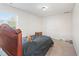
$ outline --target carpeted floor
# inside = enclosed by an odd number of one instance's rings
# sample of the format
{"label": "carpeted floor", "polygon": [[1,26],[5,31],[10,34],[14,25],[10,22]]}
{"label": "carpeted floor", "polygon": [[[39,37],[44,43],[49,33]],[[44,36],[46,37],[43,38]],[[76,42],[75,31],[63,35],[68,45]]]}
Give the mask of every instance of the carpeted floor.
{"label": "carpeted floor", "polygon": [[62,40],[54,40],[54,46],[50,48],[49,49],[46,55],[47,56],[76,56],[76,54],[75,50],[73,46],[73,44],[71,44]]}

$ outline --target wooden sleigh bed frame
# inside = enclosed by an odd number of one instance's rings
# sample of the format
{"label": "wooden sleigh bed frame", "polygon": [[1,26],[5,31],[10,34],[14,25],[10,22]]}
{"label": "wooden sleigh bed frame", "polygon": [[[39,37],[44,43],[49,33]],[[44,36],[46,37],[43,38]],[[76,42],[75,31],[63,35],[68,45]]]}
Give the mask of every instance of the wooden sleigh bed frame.
{"label": "wooden sleigh bed frame", "polygon": [[12,56],[22,56],[22,33],[20,29],[17,29],[15,30],[6,24],[2,24],[1,26],[0,24],[0,49],[1,47],[4,51],[5,53],[6,51],[7,55]]}

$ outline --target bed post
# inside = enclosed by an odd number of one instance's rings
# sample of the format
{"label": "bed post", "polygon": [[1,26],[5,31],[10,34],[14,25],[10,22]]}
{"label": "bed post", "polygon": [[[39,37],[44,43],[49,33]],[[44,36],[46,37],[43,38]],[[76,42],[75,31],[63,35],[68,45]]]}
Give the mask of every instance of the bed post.
{"label": "bed post", "polygon": [[18,35],[18,47],[17,52],[17,56],[22,56],[22,33],[21,31]]}

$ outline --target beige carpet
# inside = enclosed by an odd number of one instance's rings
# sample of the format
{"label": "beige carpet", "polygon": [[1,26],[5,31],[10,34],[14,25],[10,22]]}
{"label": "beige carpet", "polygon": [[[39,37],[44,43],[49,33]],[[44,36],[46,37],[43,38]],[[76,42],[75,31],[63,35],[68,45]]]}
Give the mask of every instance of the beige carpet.
{"label": "beige carpet", "polygon": [[47,56],[76,56],[76,54],[75,50],[73,46],[73,44],[71,44],[62,40],[54,40],[54,46],[50,48],[49,49],[46,55]]}

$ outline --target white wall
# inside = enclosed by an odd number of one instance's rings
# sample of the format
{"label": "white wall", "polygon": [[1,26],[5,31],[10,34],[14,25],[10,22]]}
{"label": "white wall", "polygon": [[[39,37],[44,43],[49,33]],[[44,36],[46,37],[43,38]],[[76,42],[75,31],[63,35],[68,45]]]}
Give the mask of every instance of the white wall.
{"label": "white wall", "polygon": [[14,8],[4,5],[0,4],[0,12],[6,12],[16,14],[18,17],[18,25],[21,29],[23,32],[23,36],[26,36],[28,34],[34,34],[34,32],[38,31],[42,31],[42,23],[41,25],[42,21],[40,20],[43,20],[39,17],[31,14],[18,9]]}
{"label": "white wall", "polygon": [[18,25],[16,26],[19,26],[23,32],[23,36],[25,36],[29,34],[34,34],[34,32],[38,31],[42,31],[43,29],[43,33],[47,35],[49,35],[54,38],[58,39],[62,39],[66,40],[64,39],[68,40],[67,39],[71,40],[72,39],[71,34],[71,13],[66,14],[62,14],[53,16],[50,16],[42,18],[37,16],[23,11],[18,9],[3,5],[0,4],[0,12],[4,12],[13,13],[17,15],[18,17],[17,16],[18,20]]}
{"label": "white wall", "polygon": [[75,4],[75,6],[73,12],[73,19],[72,17],[73,21],[72,26],[73,38],[74,47],[75,47],[77,55],[79,55],[79,4]]}
{"label": "white wall", "polygon": [[68,14],[63,14],[52,16],[44,17],[43,20],[43,30],[44,34],[52,37],[53,38],[57,39],[70,40],[72,39],[71,30],[71,13],[66,13]]}

